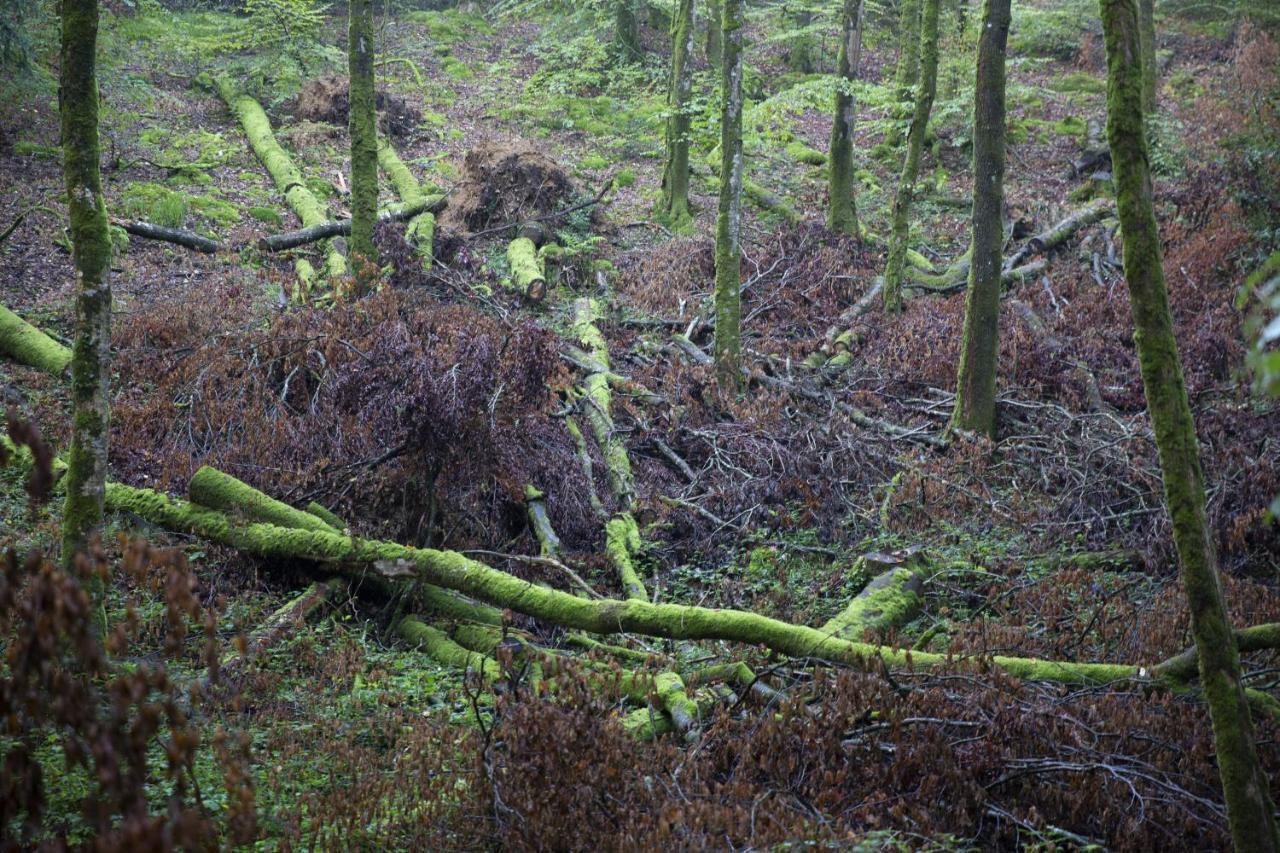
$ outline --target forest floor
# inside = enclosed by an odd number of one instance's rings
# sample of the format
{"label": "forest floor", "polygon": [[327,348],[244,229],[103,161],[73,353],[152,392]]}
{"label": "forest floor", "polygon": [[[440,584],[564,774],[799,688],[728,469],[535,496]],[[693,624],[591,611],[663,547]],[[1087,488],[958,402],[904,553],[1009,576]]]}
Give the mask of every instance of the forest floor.
{"label": "forest floor", "polygon": [[[650,218],[662,167],[664,37],[646,27],[647,57],[631,69],[613,69],[598,35],[542,20],[417,11],[380,25],[380,81],[413,115],[391,142],[423,183],[457,193],[475,147],[532,142],[566,172],[584,201],[611,183],[601,203],[556,221],[566,258],[545,302],[531,306],[506,286],[505,235],[438,234],[448,259],[425,271],[395,224],[378,231],[391,286],[363,303],[289,306],[293,264],[253,248],[259,237],[298,226],[202,71],[226,68],[264,103],[279,138],[334,217],[346,214],[346,125],[301,117],[297,84],[340,72],[346,20],[329,21],[324,45],[287,79],[268,59],[226,51],[219,39],[239,25],[229,14],[155,11],[106,14],[102,35],[103,157],[108,210],[122,218],[167,219],[234,247],[211,256],[133,237],[114,260],[113,478],[180,495],[197,467],[210,464],[296,506],[318,500],[360,535],[474,553],[522,578],[563,586],[556,570],[520,558],[539,552],[523,504],[528,483],[542,489],[567,562],[603,596],[618,594],[589,492],[609,501],[597,448],[593,486],[562,423],[576,368],[560,356],[578,297],[598,297],[613,368],[660,396],[660,403],[615,393],[613,415],[631,456],[644,549],[639,572],[656,599],[746,609],[794,622],[820,625],[869,581],[857,556],[921,546],[929,556],[923,613],[888,639],[911,649],[1116,662],[1159,662],[1190,644],[1135,356],[1115,219],[1105,218],[1048,255],[1044,271],[1009,287],[1001,312],[999,440],[936,442],[950,413],[964,296],[914,291],[902,316],[852,311],[882,269],[883,249],[824,230],[825,170],[797,159],[798,145],[825,152],[832,90],[826,75],[787,71],[781,46],[761,36],[752,48],[746,140],[748,174],[799,212],[793,224],[744,200],[744,353],[759,382],[730,404],[716,398],[710,372],[672,342],[678,331],[709,348],[715,192],[703,160],[715,134],[709,72],[699,50],[693,233],[673,235]],[[556,831],[568,846],[642,847],[653,841],[757,846],[797,837],[956,848],[1022,843],[1222,844],[1224,829],[1206,716],[1197,702],[1119,687],[1073,691],[951,676],[848,672],[831,684],[751,649],[745,659],[816,709],[816,728],[791,741],[736,704],[690,753],[670,743],[638,748],[577,718],[553,726],[545,709],[507,709],[505,772],[475,758],[489,748],[493,697],[474,695],[458,672],[388,636],[389,609],[354,596],[265,655],[208,722],[250,735],[260,834],[276,843],[357,838],[464,848],[475,838],[532,847]],[[1280,534],[1265,508],[1280,491],[1280,415],[1250,394],[1236,291],[1261,254],[1257,213],[1242,199],[1271,191],[1238,154],[1252,105],[1240,92],[1276,52],[1262,31],[1213,32],[1170,20],[1161,35],[1160,117],[1152,130],[1156,191],[1175,326],[1197,421],[1229,606],[1238,625],[1280,621]],[[1008,198],[1015,246],[1108,191],[1069,169],[1105,111],[1105,64],[1095,23],[1048,4],[1017,9],[1010,48]],[[64,342],[70,337],[73,278],[61,213],[63,195],[53,77],[9,81],[0,108],[0,225],[30,212],[0,249],[0,302]],[[967,248],[971,44],[950,28],[914,215],[914,247],[939,271]],[[116,517],[110,529],[178,547],[190,561],[223,642],[254,627],[310,581],[307,564],[263,560]],[[859,213],[872,235],[886,232],[899,155],[881,144],[892,118],[893,44],[871,31],[858,88]],[[839,729],[873,707],[896,709],[892,743],[872,737],[875,772],[775,766],[760,755],[808,750],[860,754]],[[5,401],[27,413],[57,448],[68,439],[67,395],[55,379],[3,362]],[[0,547],[56,543],[57,504],[28,512],[18,474],[0,470]],[[120,578],[111,588],[111,616],[139,616],[145,660],[159,655],[164,596]],[[600,755],[632,777],[662,776],[666,795],[531,757],[552,742]],[[616,811],[584,794],[530,806],[547,774],[574,774],[617,797]],[[86,779],[67,770],[52,808],[74,839]],[[194,770],[213,809],[220,808],[220,764],[203,754]],[[1264,764],[1280,784],[1276,720],[1259,724]],[[1251,658],[1251,685],[1274,688],[1274,657]],[[357,812],[390,800],[406,811],[374,825]],[[1090,791],[1063,782],[1073,772],[1090,776]],[[688,802],[727,804],[725,813],[699,812]],[[695,656],[707,648],[665,645],[666,653]],[[196,650],[170,670],[195,671]]]}

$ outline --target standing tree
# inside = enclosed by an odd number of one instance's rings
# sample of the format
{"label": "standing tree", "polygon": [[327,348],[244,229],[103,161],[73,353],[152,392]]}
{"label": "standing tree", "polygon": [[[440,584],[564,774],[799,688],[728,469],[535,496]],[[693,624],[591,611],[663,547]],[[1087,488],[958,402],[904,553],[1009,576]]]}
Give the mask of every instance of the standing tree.
{"label": "standing tree", "polygon": [[[101,189],[99,130],[99,96],[96,75],[96,55],[99,12],[97,0],[63,0],[60,67],[60,106],[65,178],[76,281],[75,330],[71,368],[72,439],[65,481],[66,495],[62,534],[62,560],[67,567],[101,524],[108,461],[111,291],[110,286],[111,245],[105,203]],[[105,633],[102,581],[93,580],[89,589],[98,634]]]}
{"label": "standing tree", "polygon": [[634,4],[636,0],[613,0],[615,25],[615,48],[620,59],[625,62],[634,61],[640,54],[639,26]]}
{"label": "standing tree", "polygon": [[973,134],[974,175],[970,279],[952,425],[995,438],[995,386],[1002,265],[1003,230],[1002,219],[1005,158],[1005,51],[1011,19],[1011,0],[986,0],[983,7],[975,80],[975,100]]}
{"label": "standing tree", "polygon": [[1142,104],[1145,117],[1150,117],[1156,113],[1156,87],[1158,76],[1156,56],[1156,35],[1154,19],[1154,0],[1138,0],[1139,18],[1139,32],[1142,66]]}
{"label": "standing tree", "polygon": [[722,393],[732,394],[740,387],[740,337],[741,195],[743,178],[742,145],[742,55],[744,19],[741,0],[722,0],[723,55],[721,85],[722,102],[721,119],[721,161],[715,256],[715,357],[717,381]]}
{"label": "standing tree", "polygon": [[372,0],[349,0],[349,118],[352,212],[351,242],[352,266],[355,275],[357,295],[367,294],[376,279],[378,262],[373,236],[378,200],[376,106],[375,96]]}
{"label": "standing tree", "polygon": [[887,151],[896,148],[901,140],[900,121],[910,108],[913,93],[919,81],[921,25],[921,0],[901,0],[898,9],[898,37],[899,51],[895,71],[894,87],[895,93],[895,104],[891,115],[892,123],[883,143]]}
{"label": "standing tree", "polygon": [[722,20],[722,0],[707,0],[707,28],[705,48],[705,57],[709,66],[714,69],[719,67],[723,57],[722,51],[723,33],[721,28]]}
{"label": "standing tree", "polygon": [[670,115],[667,121],[666,136],[667,157],[662,180],[661,218],[676,230],[687,228],[691,219],[689,200],[689,134],[691,121],[688,106],[692,85],[692,61],[694,34],[695,0],[679,0],[677,14],[672,25],[672,63],[668,102]]}
{"label": "standing tree", "polygon": [[855,115],[852,87],[856,78],[861,56],[864,0],[843,0],[842,26],[837,65],[837,86],[835,98],[834,116],[829,148],[828,227],[834,231],[857,236],[859,232],[855,196],[852,150],[852,137]]}
{"label": "standing tree", "polygon": [[924,0],[920,34],[920,73],[913,114],[907,141],[907,149],[892,210],[892,230],[883,291],[883,303],[885,311],[894,312],[902,309],[901,287],[909,232],[909,216],[924,138],[936,90],[938,58],[939,0]]}
{"label": "standing tree", "polygon": [[1238,851],[1276,851],[1280,846],[1268,784],[1257,757],[1249,709],[1241,678],[1238,649],[1224,602],[1213,541],[1207,520],[1203,479],[1194,425],[1173,332],[1153,202],[1142,107],[1144,79],[1137,0],[1100,0],[1108,68],[1107,129],[1123,243],[1123,263],[1135,328],[1135,345],[1157,449],[1198,659],[1202,686],[1212,722],[1218,766],[1234,845]]}

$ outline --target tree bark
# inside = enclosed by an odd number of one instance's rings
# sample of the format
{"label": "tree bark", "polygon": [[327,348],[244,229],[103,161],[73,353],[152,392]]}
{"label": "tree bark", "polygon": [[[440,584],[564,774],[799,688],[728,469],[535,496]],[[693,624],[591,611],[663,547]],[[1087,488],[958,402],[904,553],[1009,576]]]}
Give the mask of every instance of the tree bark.
{"label": "tree bark", "polygon": [[736,393],[740,386],[741,256],[740,236],[743,163],[742,140],[742,55],[744,20],[741,0],[722,0],[723,59],[721,69],[722,108],[721,113],[721,162],[715,257],[715,357],[717,381],[721,392],[728,395]]}
{"label": "tree bark", "polygon": [[1140,50],[1142,69],[1142,104],[1144,115],[1148,117],[1154,115],[1157,109],[1156,98],[1156,91],[1159,73],[1156,56],[1156,32],[1154,20],[1154,0],[1138,0]]}
{"label": "tree bark", "polygon": [[350,0],[348,57],[349,67],[349,98],[350,174],[352,221],[350,249],[357,296],[368,293],[378,278],[378,258],[373,236],[378,200],[378,167],[374,67],[374,35],[372,0]]}
{"label": "tree bark", "polygon": [[938,55],[939,0],[924,0],[920,32],[920,75],[914,110],[907,141],[907,149],[892,211],[892,231],[883,292],[883,305],[886,312],[896,312],[902,309],[901,286],[909,233],[909,216],[924,138],[936,90]]}
{"label": "tree bark", "polygon": [[897,41],[900,46],[894,75],[895,105],[891,113],[892,122],[884,143],[895,148],[901,140],[900,120],[909,114],[912,108],[913,93],[920,79],[920,49],[922,30],[922,0],[902,0],[899,4],[899,15]]}
{"label": "tree bark", "polygon": [[708,64],[712,69],[720,68],[723,58],[723,32],[722,28],[723,0],[707,0],[707,29],[705,47],[705,57]]}
{"label": "tree bark", "polygon": [[1201,680],[1211,719],[1229,826],[1237,851],[1276,851],[1280,845],[1267,779],[1259,764],[1247,700],[1241,679],[1239,655],[1223,599],[1215,550],[1206,515],[1204,486],[1193,420],[1173,332],[1154,208],[1143,114],[1143,73],[1137,0],[1100,0],[1109,75],[1107,135],[1111,151],[1124,251],[1123,262],[1134,320],[1137,355],[1154,434],[1199,664]]}
{"label": "tree bark", "polygon": [[973,131],[974,174],[971,263],[955,407],[950,423],[956,427],[994,438],[999,305],[1002,287],[1003,207],[1003,178],[1005,163],[1005,52],[1011,17],[1010,0],[984,0],[975,81],[975,102]]}
{"label": "tree bark", "polygon": [[667,121],[666,136],[667,157],[662,180],[662,201],[661,218],[673,230],[682,230],[688,227],[692,217],[689,201],[689,137],[691,121],[688,105],[692,87],[692,58],[695,27],[695,0],[680,0],[672,29],[672,63],[668,102],[671,114]]}
{"label": "tree bark", "polygon": [[207,254],[216,253],[221,247],[220,243],[185,229],[169,228],[142,221],[113,220],[110,222],[130,234],[148,239],[167,242]]}
{"label": "tree bark", "polygon": [[615,23],[615,45],[620,59],[624,62],[633,62],[639,57],[641,52],[639,36],[639,27],[634,4],[636,0],[613,0]]}
{"label": "tree bark", "polygon": [[511,285],[530,301],[541,301],[546,295],[547,285],[543,269],[539,261],[537,248],[532,240],[527,237],[520,236],[510,242],[505,253],[512,272]]}
{"label": "tree bark", "polygon": [[864,11],[864,0],[844,0],[840,43],[837,64],[837,89],[835,97],[833,124],[829,146],[828,227],[834,231],[857,236],[860,232],[857,215],[852,152],[852,138],[855,116],[852,88],[857,76],[861,53]]}
{"label": "tree bark", "polygon": [[[99,96],[96,72],[96,56],[99,15],[98,0],[63,0],[60,69],[60,108],[65,180],[75,273],[75,329],[71,365],[72,439],[66,478],[66,496],[62,528],[62,561],[67,567],[101,525],[108,460],[111,292],[110,279],[111,244],[105,203],[101,187],[99,131]],[[98,634],[105,633],[104,590],[102,580],[95,577],[88,587]]]}

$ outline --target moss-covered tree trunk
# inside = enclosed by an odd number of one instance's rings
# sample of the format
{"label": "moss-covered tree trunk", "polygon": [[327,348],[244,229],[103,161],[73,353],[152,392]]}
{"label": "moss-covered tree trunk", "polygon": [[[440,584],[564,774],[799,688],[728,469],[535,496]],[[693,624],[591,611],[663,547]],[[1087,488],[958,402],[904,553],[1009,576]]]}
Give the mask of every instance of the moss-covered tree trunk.
{"label": "moss-covered tree trunk", "polygon": [[680,0],[672,28],[672,62],[668,104],[670,112],[666,130],[666,159],[662,183],[661,218],[676,230],[687,227],[691,219],[689,200],[689,135],[691,120],[688,108],[692,85],[692,62],[695,26],[695,0]]}
{"label": "moss-covered tree trunk", "polygon": [[350,249],[357,294],[362,295],[370,290],[377,278],[378,262],[373,233],[377,215],[378,189],[378,152],[375,97],[373,19],[372,0],[349,0],[349,114],[352,227],[350,241]]}
{"label": "moss-covered tree trunk", "polygon": [[1139,18],[1139,33],[1141,50],[1142,76],[1142,104],[1145,117],[1153,116],[1156,111],[1156,90],[1158,75],[1156,56],[1156,33],[1154,19],[1154,0],[1138,0]]}
{"label": "moss-covered tree trunk", "polygon": [[808,31],[813,21],[813,12],[805,0],[791,0],[790,9],[785,9],[784,13],[788,19],[787,23],[793,30],[795,34],[787,51],[786,58],[787,67],[794,71],[806,74],[813,72],[815,64],[813,35]]}
{"label": "moss-covered tree trunk", "polygon": [[939,0],[924,0],[920,32],[920,75],[902,170],[892,210],[892,230],[882,298],[885,311],[899,312],[902,306],[901,287],[909,233],[909,216],[924,138],[936,90],[938,49]]}
{"label": "moss-covered tree trunk", "polygon": [[1011,17],[1011,0],[986,0],[983,7],[975,80],[974,136],[974,181],[972,215],[972,249],[961,356],[958,373],[956,402],[951,423],[956,427],[995,437],[995,386],[1002,265],[1003,229],[1002,219],[1005,154],[1005,53]]}
{"label": "moss-covered tree trunk", "polygon": [[722,0],[723,60],[721,66],[721,162],[715,257],[715,357],[717,381],[722,393],[732,394],[740,387],[740,331],[741,201],[743,170],[742,134],[742,56],[744,20],[741,0]]}
{"label": "moss-covered tree trunk", "polygon": [[[75,329],[71,366],[72,440],[66,476],[66,497],[62,533],[62,559],[67,565],[101,523],[108,461],[111,291],[110,286],[111,243],[100,175],[99,96],[96,75],[96,53],[99,13],[97,0],[62,0],[60,103],[65,178],[75,274]],[[101,580],[90,591],[100,634],[105,627]]]}
{"label": "moss-covered tree trunk", "polygon": [[707,0],[707,11],[705,16],[707,21],[707,27],[705,47],[705,57],[709,66],[714,69],[719,67],[723,59],[722,0]]}
{"label": "moss-covered tree trunk", "polygon": [[885,138],[885,145],[890,149],[895,148],[901,141],[901,120],[907,116],[912,107],[912,97],[919,80],[920,68],[921,0],[901,0],[898,10],[899,17],[897,39],[899,50],[894,76],[894,89],[897,102],[891,116],[892,122]]}
{"label": "moss-covered tree trunk", "polygon": [[864,7],[864,0],[845,0],[843,6],[841,36],[837,64],[837,89],[835,97],[833,124],[829,146],[828,227],[834,231],[854,235],[859,233],[856,207],[852,150],[852,138],[855,116],[852,88],[860,61]]}
{"label": "moss-covered tree trunk", "polygon": [[615,47],[619,58],[625,62],[631,62],[638,58],[641,52],[638,21],[635,9],[635,0],[613,0],[615,24]]}
{"label": "moss-covered tree trunk", "polygon": [[1193,421],[1173,333],[1153,201],[1142,106],[1143,88],[1138,0],[1100,0],[1108,67],[1108,134],[1124,249],[1123,263],[1135,326],[1135,343],[1155,439],[1199,664],[1202,686],[1209,709],[1231,833],[1237,851],[1275,851],[1280,846],[1268,784],[1257,757],[1250,714],[1241,680],[1239,657],[1223,599],[1216,556],[1206,514],[1203,478]]}

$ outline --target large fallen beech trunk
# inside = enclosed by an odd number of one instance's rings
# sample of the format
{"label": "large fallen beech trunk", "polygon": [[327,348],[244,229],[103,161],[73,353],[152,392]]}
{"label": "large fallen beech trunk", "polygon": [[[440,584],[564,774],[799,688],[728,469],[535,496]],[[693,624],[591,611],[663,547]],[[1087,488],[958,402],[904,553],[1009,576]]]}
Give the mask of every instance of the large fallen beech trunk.
{"label": "large fallen beech trunk", "polygon": [[[292,231],[274,235],[266,235],[258,241],[258,246],[265,251],[281,251],[298,247],[321,240],[350,234],[352,223],[350,218],[328,222],[323,222]],[[420,199],[416,201],[380,211],[378,215],[378,222],[396,222],[414,219],[424,214],[431,214],[443,209],[445,205],[443,196],[433,196]]]}
{"label": "large fallen beech trunk", "polygon": [[216,253],[222,247],[219,242],[185,229],[165,227],[138,220],[122,220],[112,219],[111,223],[132,235],[158,241],[167,242],[207,254]]}
{"label": "large fallen beech trunk", "polygon": [[22,364],[33,367],[55,376],[61,376],[66,370],[71,360],[71,350],[53,339],[0,304],[0,352]]}
{"label": "large fallen beech trunk", "polygon": [[[388,542],[351,538],[331,532],[291,529],[264,523],[240,523],[224,514],[151,491],[109,482],[105,501],[112,511],[132,513],[162,527],[195,535],[259,556],[313,560],[328,565],[336,573],[359,580],[371,574],[409,578],[461,593],[497,607],[507,608],[559,626],[601,634],[633,633],[674,639],[721,640],[763,646],[779,654],[855,665],[877,656],[888,665],[920,669],[956,666],[955,656],[911,651],[841,639],[821,630],[743,611],[674,604],[653,604],[643,600],[589,600],[517,578],[455,552],[410,547]],[[996,656],[979,661],[1022,679],[1073,684],[1092,684],[1123,680],[1145,680],[1148,671],[1137,665],[1042,660],[1033,658]]]}
{"label": "large fallen beech trunk", "polygon": [[[409,207],[428,200],[418,181],[387,140],[380,138],[378,144],[378,163],[396,191],[402,203]],[[426,266],[430,267],[433,257],[433,246],[436,210],[425,209],[409,219],[405,232],[406,240],[417,249]]]}
{"label": "large fallen beech trunk", "polygon": [[[240,122],[252,149],[268,172],[290,207],[305,227],[324,224],[330,219],[324,207],[305,184],[302,174],[287,153],[276,140],[268,117],[256,100],[238,91],[234,83],[226,76],[219,76],[213,81],[217,92]],[[346,261],[336,245],[330,243],[325,248],[325,272],[331,279],[343,278],[347,272]],[[315,278],[315,271],[307,261],[301,260],[295,265],[300,278],[309,285]]]}

